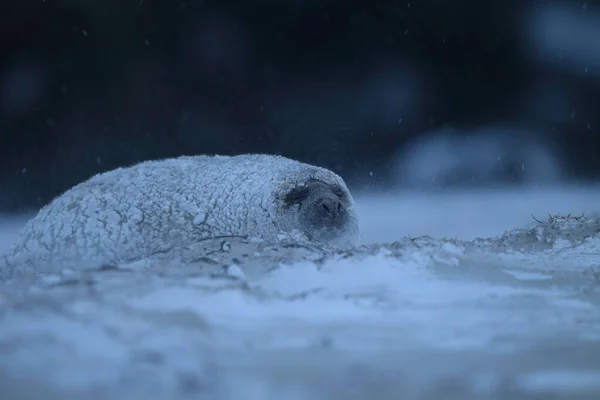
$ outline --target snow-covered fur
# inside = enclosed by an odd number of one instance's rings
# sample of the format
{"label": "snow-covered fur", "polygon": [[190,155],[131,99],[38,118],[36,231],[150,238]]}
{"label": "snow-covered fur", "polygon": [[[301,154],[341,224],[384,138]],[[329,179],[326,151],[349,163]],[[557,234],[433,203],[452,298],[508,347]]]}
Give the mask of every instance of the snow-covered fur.
{"label": "snow-covered fur", "polygon": [[234,156],[195,156],[144,162],[127,168],[121,168],[97,175],[77,185],[55,199],[26,224],[4,259],[6,266],[0,261],[0,278],[6,278],[22,270],[38,272],[53,270],[53,266],[125,262],[135,260],[176,246],[190,244],[209,237],[233,235],[258,237],[275,242],[282,233],[296,234],[314,241],[334,245],[352,245],[358,240],[358,228],[353,199],[342,178],[331,171],[278,156],[254,154]]}

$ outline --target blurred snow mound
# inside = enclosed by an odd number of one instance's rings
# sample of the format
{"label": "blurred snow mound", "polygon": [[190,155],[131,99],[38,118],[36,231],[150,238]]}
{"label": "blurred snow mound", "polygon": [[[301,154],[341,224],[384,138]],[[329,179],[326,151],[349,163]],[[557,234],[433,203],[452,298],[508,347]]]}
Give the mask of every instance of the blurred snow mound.
{"label": "blurred snow mound", "polygon": [[399,151],[394,171],[398,183],[406,186],[425,187],[467,186],[501,182],[534,183],[546,184],[559,181],[563,174],[559,156],[542,141],[538,140],[533,133],[523,129],[497,126],[493,126],[474,131],[462,132],[445,129],[421,136]]}
{"label": "blurred snow mound", "polygon": [[523,41],[529,50],[527,54],[531,56],[534,61],[578,75],[587,75],[598,76],[600,65],[600,51],[598,51],[600,43],[600,7],[592,2],[545,1],[537,0],[525,16],[522,27]]}
{"label": "blurred snow mound", "polygon": [[[600,393],[599,374],[600,315],[597,286],[600,273],[600,219],[582,216],[553,216],[531,228],[515,230],[496,238],[467,241],[434,239],[426,236],[363,246],[350,250],[332,250],[307,243],[272,243],[240,237],[222,237],[167,251],[134,263],[65,270],[61,273],[17,278],[0,287],[0,391],[12,398],[124,398],[296,399],[361,398],[468,399],[494,395],[498,398],[528,398],[545,394],[592,397]],[[564,376],[545,385],[539,376]]]}

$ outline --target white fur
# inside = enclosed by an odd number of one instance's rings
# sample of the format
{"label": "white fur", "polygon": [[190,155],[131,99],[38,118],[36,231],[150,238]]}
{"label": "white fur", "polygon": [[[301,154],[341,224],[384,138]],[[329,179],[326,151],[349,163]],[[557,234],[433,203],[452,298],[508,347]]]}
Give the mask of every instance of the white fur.
{"label": "white fur", "polygon": [[[110,263],[131,261],[179,245],[184,245],[209,237],[228,235],[254,236],[275,242],[279,233],[293,231],[294,223],[283,211],[280,196],[294,186],[313,178],[338,186],[347,193],[350,202],[349,213],[356,223],[353,201],[342,178],[326,169],[271,155],[242,155],[232,157],[224,156],[196,156],[145,162],[126,168],[121,168],[97,175],[67,191],[42,209],[21,231],[15,244],[5,256],[7,266],[0,269],[0,278],[6,278],[21,270],[40,272],[53,269],[52,265],[59,263],[64,267],[66,262]],[[358,228],[348,231],[348,242],[357,241]]]}

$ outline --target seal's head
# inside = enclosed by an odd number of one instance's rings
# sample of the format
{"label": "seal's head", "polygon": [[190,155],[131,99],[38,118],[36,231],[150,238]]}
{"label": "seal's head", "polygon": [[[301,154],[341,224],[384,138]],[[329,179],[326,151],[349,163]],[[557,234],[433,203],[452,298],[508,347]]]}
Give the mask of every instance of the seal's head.
{"label": "seal's head", "polygon": [[311,179],[306,182],[295,186],[285,193],[283,198],[284,208],[293,221],[293,227],[303,233],[309,240],[331,244],[355,244],[358,234],[358,227],[353,208],[352,200],[347,189],[315,179]]}

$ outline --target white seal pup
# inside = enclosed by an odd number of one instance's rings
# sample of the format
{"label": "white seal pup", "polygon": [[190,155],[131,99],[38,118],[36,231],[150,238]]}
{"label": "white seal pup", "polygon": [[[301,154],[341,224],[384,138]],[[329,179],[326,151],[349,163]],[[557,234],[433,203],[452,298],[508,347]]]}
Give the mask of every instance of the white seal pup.
{"label": "white seal pup", "polygon": [[267,241],[277,241],[281,234],[298,232],[311,241],[337,246],[354,245],[358,239],[358,228],[353,199],[343,179],[332,171],[279,156],[259,154],[234,156],[190,156],[145,162],[99,174],[71,188],[44,207],[20,232],[16,242],[5,257],[7,267],[0,267],[0,278],[9,276],[21,269],[42,272],[64,262],[92,264],[129,262],[176,246],[189,244],[205,238],[231,235],[259,237]]}

